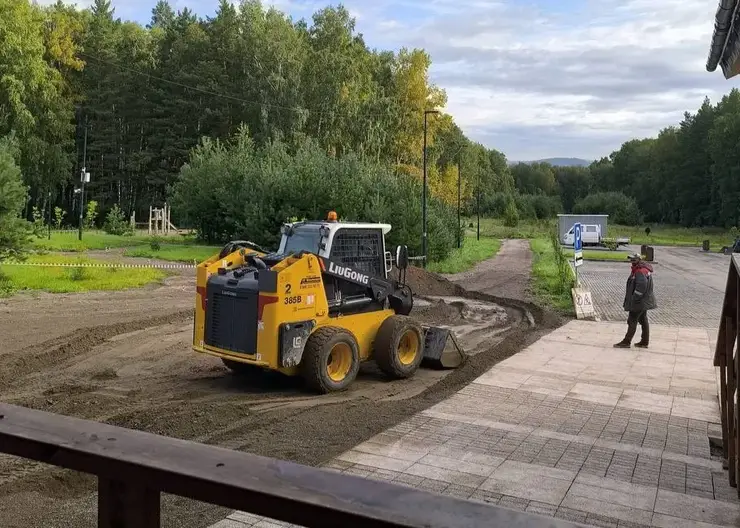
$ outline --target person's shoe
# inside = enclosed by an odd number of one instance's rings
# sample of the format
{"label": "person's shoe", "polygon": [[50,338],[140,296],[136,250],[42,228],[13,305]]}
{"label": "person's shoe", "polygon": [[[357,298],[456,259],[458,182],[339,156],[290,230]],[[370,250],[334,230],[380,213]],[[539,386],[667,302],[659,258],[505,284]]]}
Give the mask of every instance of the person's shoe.
{"label": "person's shoe", "polygon": [[614,348],[630,348],[631,346],[631,344],[627,342],[623,341],[620,342],[613,345]]}
{"label": "person's shoe", "polygon": [[648,348],[648,344],[649,343],[640,341],[640,342],[637,343],[636,342],[635,347],[644,348]]}

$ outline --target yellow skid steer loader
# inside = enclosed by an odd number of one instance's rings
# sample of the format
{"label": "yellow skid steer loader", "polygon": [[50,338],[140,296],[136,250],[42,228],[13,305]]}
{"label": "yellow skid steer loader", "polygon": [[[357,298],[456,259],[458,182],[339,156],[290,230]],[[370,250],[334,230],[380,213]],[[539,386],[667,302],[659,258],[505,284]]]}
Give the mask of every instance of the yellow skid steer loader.
{"label": "yellow skid steer loader", "polygon": [[389,277],[393,260],[385,245],[385,236],[391,229],[391,225],[337,222],[335,213],[331,211],[327,221],[298,222],[284,225],[279,249],[272,254],[247,241],[231,241],[221,251],[198,266],[193,346],[196,351],[219,357],[233,372],[240,373],[257,368],[279,371],[287,375],[301,375],[312,390],[324,393],[346,389],[357,375],[361,362],[372,359],[392,379],[411,377],[424,360],[436,368],[457,368],[465,357],[449,329],[425,327],[409,317],[413,304],[413,291],[404,283],[408,254],[405,246],[397,247],[396,258],[400,281]]}

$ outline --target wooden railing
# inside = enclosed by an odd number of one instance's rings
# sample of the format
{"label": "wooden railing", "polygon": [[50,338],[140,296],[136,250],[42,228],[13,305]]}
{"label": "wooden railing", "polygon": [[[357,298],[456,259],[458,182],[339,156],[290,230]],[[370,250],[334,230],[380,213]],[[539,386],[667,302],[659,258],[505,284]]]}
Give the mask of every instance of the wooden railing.
{"label": "wooden railing", "polygon": [[98,479],[98,526],[106,528],[154,528],[160,526],[160,494],[164,492],[308,527],[351,527],[355,528],[428,527],[451,528],[476,527],[563,528],[576,526],[567,522],[471,501],[444,496],[380,481],[375,481],[244,453],[0,403],[0,452],[95,475]]}
{"label": "wooden railing", "polygon": [[738,431],[737,387],[740,376],[740,356],[737,345],[740,331],[740,274],[737,269],[740,264],[739,255],[733,254],[731,258],[726,287],[714,359],[714,366],[719,367],[720,379],[720,393],[719,397],[722,431],[723,456],[727,465],[730,485],[737,488],[740,498],[740,489],[737,485],[738,473],[740,469],[738,465],[738,452],[740,452],[740,437]]}

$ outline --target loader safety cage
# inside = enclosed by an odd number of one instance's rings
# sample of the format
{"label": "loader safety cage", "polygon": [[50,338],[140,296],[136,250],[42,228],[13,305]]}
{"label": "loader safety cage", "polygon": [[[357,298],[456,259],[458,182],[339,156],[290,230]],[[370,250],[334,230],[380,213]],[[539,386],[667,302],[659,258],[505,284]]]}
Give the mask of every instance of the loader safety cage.
{"label": "loader safety cage", "polygon": [[254,455],[7,404],[0,404],[0,452],[94,475],[98,477],[98,528],[154,528],[160,526],[160,494],[164,492],[225,507],[237,509],[310,528],[343,527],[363,528],[421,527],[458,528],[467,527],[552,528],[577,526],[568,522],[400,486]]}

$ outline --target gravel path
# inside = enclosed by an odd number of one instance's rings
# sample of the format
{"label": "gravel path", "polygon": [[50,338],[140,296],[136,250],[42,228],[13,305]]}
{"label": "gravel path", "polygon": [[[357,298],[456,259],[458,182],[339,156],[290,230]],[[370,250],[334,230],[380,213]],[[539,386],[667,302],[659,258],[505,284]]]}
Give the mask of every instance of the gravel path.
{"label": "gravel path", "polygon": [[503,240],[501,248],[495,257],[481,262],[471,270],[459,274],[446,276],[452,281],[471,291],[477,291],[501,297],[528,301],[532,299],[530,289],[532,255],[528,240],[508,240]]}

